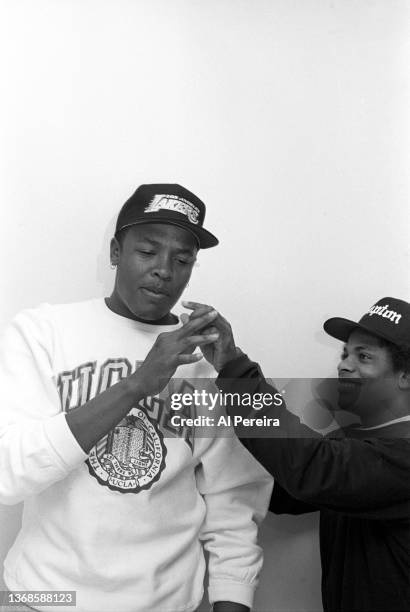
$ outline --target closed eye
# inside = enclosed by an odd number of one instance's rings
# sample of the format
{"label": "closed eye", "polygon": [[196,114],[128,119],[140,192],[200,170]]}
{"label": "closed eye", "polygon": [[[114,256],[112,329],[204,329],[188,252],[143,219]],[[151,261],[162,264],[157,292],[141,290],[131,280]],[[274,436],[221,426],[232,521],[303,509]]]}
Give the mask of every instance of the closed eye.
{"label": "closed eye", "polygon": [[196,259],[195,257],[190,256],[184,257],[180,255],[175,258],[177,262],[183,265],[191,265],[195,263]]}

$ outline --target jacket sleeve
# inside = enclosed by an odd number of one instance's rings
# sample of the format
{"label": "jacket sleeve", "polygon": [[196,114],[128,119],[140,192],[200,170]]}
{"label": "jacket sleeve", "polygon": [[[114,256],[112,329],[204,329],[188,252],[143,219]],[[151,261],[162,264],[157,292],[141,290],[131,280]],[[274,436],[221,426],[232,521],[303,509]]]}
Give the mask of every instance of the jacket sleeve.
{"label": "jacket sleeve", "polygon": [[61,409],[60,402],[52,367],[53,337],[47,321],[37,310],[21,312],[3,333],[0,348],[0,376],[2,395],[0,410],[0,504],[15,504],[34,494],[39,492],[63,478],[75,467],[84,461],[87,456],[80,447],[69,429]]}
{"label": "jacket sleeve", "polygon": [[199,460],[196,472],[197,486],[203,497],[206,507],[206,514],[200,536],[209,555],[208,565],[209,581],[209,599],[211,603],[218,601],[231,601],[251,607],[259,573],[262,563],[262,552],[257,543],[258,526],[266,514],[272,488],[272,478],[253,458],[240,443],[231,429],[222,437],[196,439],[195,445]]}
{"label": "jacket sleeve", "polygon": [[[298,515],[318,511],[320,508],[302,501],[291,495],[281,486],[277,480],[275,480],[271,497],[269,504],[269,511],[276,514],[289,514]],[[241,439],[242,444],[252,453],[252,449],[253,443],[252,439],[242,438]]]}
{"label": "jacket sleeve", "polygon": [[[344,437],[336,438],[325,438],[305,425],[282,404],[281,406],[270,408],[263,413],[280,419],[280,427],[270,429],[266,437],[247,439],[246,444],[248,449],[274,477],[285,490],[293,497],[315,507],[324,508],[357,516],[376,519],[407,518],[409,513],[410,486],[408,476],[410,465],[410,439],[383,439],[371,438],[361,439]],[[217,384],[223,392],[237,390],[250,393],[272,393],[272,387],[266,382],[258,365],[243,355],[228,364],[218,377]]]}
{"label": "jacket sleeve", "polygon": [[276,481],[275,481],[269,506],[269,510],[276,514],[288,514],[297,515],[314,512],[320,509],[317,507],[297,499],[291,495]]}

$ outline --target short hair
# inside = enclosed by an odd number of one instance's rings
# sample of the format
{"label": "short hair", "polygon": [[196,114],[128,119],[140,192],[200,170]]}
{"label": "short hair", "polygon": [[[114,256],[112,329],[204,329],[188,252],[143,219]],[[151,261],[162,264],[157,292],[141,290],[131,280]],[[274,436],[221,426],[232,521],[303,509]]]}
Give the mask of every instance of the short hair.
{"label": "short hair", "polygon": [[410,347],[405,345],[398,345],[379,337],[378,338],[379,344],[381,347],[386,349],[390,356],[392,363],[393,368],[394,372],[403,371],[410,374]]}
{"label": "short hair", "polygon": [[118,242],[121,249],[123,246],[124,240],[127,233],[131,226],[126,227],[122,228],[114,234],[114,236]]}

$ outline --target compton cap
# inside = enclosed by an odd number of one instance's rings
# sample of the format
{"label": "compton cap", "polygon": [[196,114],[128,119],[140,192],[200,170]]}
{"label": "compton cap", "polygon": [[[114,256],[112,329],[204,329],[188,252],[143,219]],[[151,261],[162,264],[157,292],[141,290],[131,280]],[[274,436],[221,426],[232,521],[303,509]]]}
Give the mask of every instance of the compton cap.
{"label": "compton cap", "polygon": [[410,303],[396,298],[387,297],[381,299],[372,306],[361,318],[357,323],[348,319],[336,317],[328,319],[323,326],[326,333],[333,337],[346,342],[352,331],[359,328],[369,333],[382,338],[396,345],[410,346]]}

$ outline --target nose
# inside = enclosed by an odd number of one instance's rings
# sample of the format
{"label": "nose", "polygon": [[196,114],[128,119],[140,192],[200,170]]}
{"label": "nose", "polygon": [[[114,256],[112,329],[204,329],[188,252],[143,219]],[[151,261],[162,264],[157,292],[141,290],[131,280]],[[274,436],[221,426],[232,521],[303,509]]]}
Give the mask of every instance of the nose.
{"label": "nose", "polygon": [[162,280],[163,281],[169,281],[172,277],[172,263],[169,257],[163,256],[156,259],[155,265],[151,272],[154,277]]}
{"label": "nose", "polygon": [[354,372],[354,365],[352,361],[351,355],[347,355],[349,356],[342,357],[337,367],[338,373],[339,376],[343,374],[344,373],[342,372],[351,374],[350,373]]}

